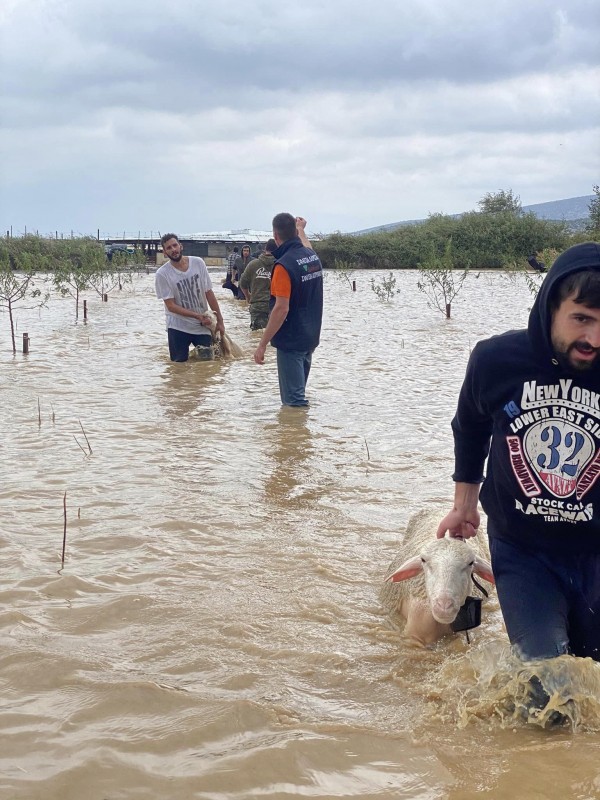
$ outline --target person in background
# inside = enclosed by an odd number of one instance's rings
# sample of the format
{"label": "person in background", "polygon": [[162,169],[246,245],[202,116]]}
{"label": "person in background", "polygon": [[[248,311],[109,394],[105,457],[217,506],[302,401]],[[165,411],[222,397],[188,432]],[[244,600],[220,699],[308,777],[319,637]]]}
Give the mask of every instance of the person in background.
{"label": "person in background", "polygon": [[239,282],[244,271],[251,259],[251,251],[249,245],[243,245],[240,256],[237,257],[234,263],[234,275],[233,273],[232,281],[236,287],[237,295],[237,299],[244,300],[246,299],[244,294],[239,285]]}
{"label": "person in background", "polygon": [[240,286],[249,303],[250,321],[251,330],[265,329],[268,321],[270,307],[271,277],[274,261],[273,253],[277,247],[274,239],[269,239],[265,245],[265,249],[257,258],[250,261],[244,272],[240,281]]}
{"label": "person in background", "polygon": [[239,248],[235,245],[232,251],[227,258],[227,269],[225,278],[222,284],[223,288],[229,289],[236,298],[237,295],[237,287],[232,280],[234,273],[234,265],[239,253]]}
{"label": "person in background", "polygon": [[[479,525],[478,499],[487,515],[492,564],[501,608],[513,649],[523,661],[554,658],[565,653],[600,661],[600,479],[600,350],[600,243],[589,242],[573,246],[560,255],[549,270],[534,303],[526,330],[512,331],[478,342],[471,355],[452,424],[455,448],[455,496],[453,510],[441,521],[437,536],[474,537]],[[538,691],[536,708],[544,708],[548,695]],[[482,474],[487,457],[487,475]]]}
{"label": "person in background", "polygon": [[267,345],[271,343],[277,349],[277,364],[281,403],[287,406],[308,406],[305,391],[312,362],[312,355],[320,340],[323,305],[323,275],[321,263],[305,234],[306,220],[301,217],[294,218],[290,213],[279,213],[273,219],[273,237],[277,245],[274,254],[274,264],[271,282],[271,311],[268,322],[254,355],[256,364],[263,364]]}
{"label": "person in background", "polygon": [[155,277],[155,288],[157,297],[164,302],[170,359],[175,362],[188,361],[190,344],[210,348],[212,344],[212,335],[207,325],[209,321],[204,314],[209,307],[214,311],[217,317],[217,330],[223,335],[225,331],[223,320],[206,265],[201,257],[183,256],[183,249],[176,234],[168,233],[161,237],[164,255],[169,259],[157,271]]}
{"label": "person in background", "polygon": [[537,260],[537,252],[533,252],[527,259],[528,264],[535,270],[541,273],[546,273],[546,265],[541,261]]}

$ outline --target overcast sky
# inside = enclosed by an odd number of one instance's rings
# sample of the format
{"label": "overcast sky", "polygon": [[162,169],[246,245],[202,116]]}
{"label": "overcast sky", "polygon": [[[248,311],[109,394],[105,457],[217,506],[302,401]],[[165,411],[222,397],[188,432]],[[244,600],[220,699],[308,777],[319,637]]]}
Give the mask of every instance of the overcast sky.
{"label": "overcast sky", "polygon": [[486,193],[511,188],[524,205],[589,194],[600,180],[600,6],[597,0],[351,0],[306,0],[302,2],[213,0],[2,0],[0,30],[1,143],[0,230],[80,233],[173,230],[181,233],[242,228],[268,229],[273,214],[283,210],[307,217],[310,232],[348,231],[401,220],[474,209]]}

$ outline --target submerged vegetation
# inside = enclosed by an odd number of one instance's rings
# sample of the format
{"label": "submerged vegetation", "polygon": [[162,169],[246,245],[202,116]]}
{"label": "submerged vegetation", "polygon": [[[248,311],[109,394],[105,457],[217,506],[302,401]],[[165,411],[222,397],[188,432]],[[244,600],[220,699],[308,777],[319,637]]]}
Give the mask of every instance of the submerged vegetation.
{"label": "submerged vegetation", "polygon": [[0,238],[0,311],[7,312],[13,353],[16,353],[16,337],[15,314],[17,310],[43,306],[49,298],[48,282],[63,296],[71,296],[75,301],[75,318],[78,318],[81,293],[92,288],[106,301],[109,292],[131,278],[131,266],[142,266],[145,260],[142,252],[114,254],[110,260],[106,256],[103,245],[91,236],[71,239],[48,239],[33,234],[16,238],[10,237]]}

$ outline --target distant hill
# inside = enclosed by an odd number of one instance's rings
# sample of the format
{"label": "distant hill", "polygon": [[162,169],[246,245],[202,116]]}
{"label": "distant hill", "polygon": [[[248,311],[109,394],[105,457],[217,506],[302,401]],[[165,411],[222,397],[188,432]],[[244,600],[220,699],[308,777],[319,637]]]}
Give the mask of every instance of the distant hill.
{"label": "distant hill", "polygon": [[523,207],[523,212],[532,212],[540,219],[573,221],[587,219],[589,216],[589,204],[596,195],[589,195],[535,204]]}
{"label": "distant hill", "polygon": [[[533,212],[538,218],[549,220],[564,221],[575,223],[587,220],[589,216],[589,203],[596,195],[588,195],[571,198],[529,205],[521,207],[524,212]],[[391,231],[403,226],[419,224],[426,221],[425,219],[413,219],[392,223],[352,232],[352,236],[384,231]],[[462,213],[449,215],[455,217],[461,217]]]}

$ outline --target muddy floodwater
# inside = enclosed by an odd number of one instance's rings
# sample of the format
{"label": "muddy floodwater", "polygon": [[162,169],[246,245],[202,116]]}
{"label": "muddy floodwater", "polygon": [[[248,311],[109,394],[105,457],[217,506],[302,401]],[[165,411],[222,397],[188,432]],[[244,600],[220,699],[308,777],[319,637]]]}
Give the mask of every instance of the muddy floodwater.
{"label": "muddy floodwater", "polygon": [[[9,800],[252,800],[256,798],[417,798],[424,800],[595,800],[600,797],[600,665],[585,659],[561,659],[544,679],[576,712],[575,729],[546,730],[518,716],[522,676],[511,658],[498,607],[494,603],[468,644],[461,634],[426,650],[404,642],[399,622],[387,617],[378,600],[379,587],[410,514],[430,502],[451,503],[452,443],[449,424],[470,350],[479,338],[525,324],[532,295],[500,274],[472,274],[455,302],[451,321],[427,307],[414,272],[396,273],[400,293],[383,303],[369,285],[388,273],[357,272],[355,293],[343,277],[326,274],[323,340],[313,359],[308,409],[280,409],[274,352],[270,347],[263,368],[250,359],[260,334],[250,332],[247,308],[222,289],[217,271],[212,274],[229,333],[248,354],[240,361],[169,363],[162,306],[154,297],[153,275],[141,274],[105,303],[88,294],[89,321],[75,322],[74,301],[53,296],[46,309],[17,311],[17,337],[30,333],[31,354],[12,356],[7,315],[0,314],[1,447],[0,470],[0,799]],[[66,555],[61,566],[66,501]]]}

